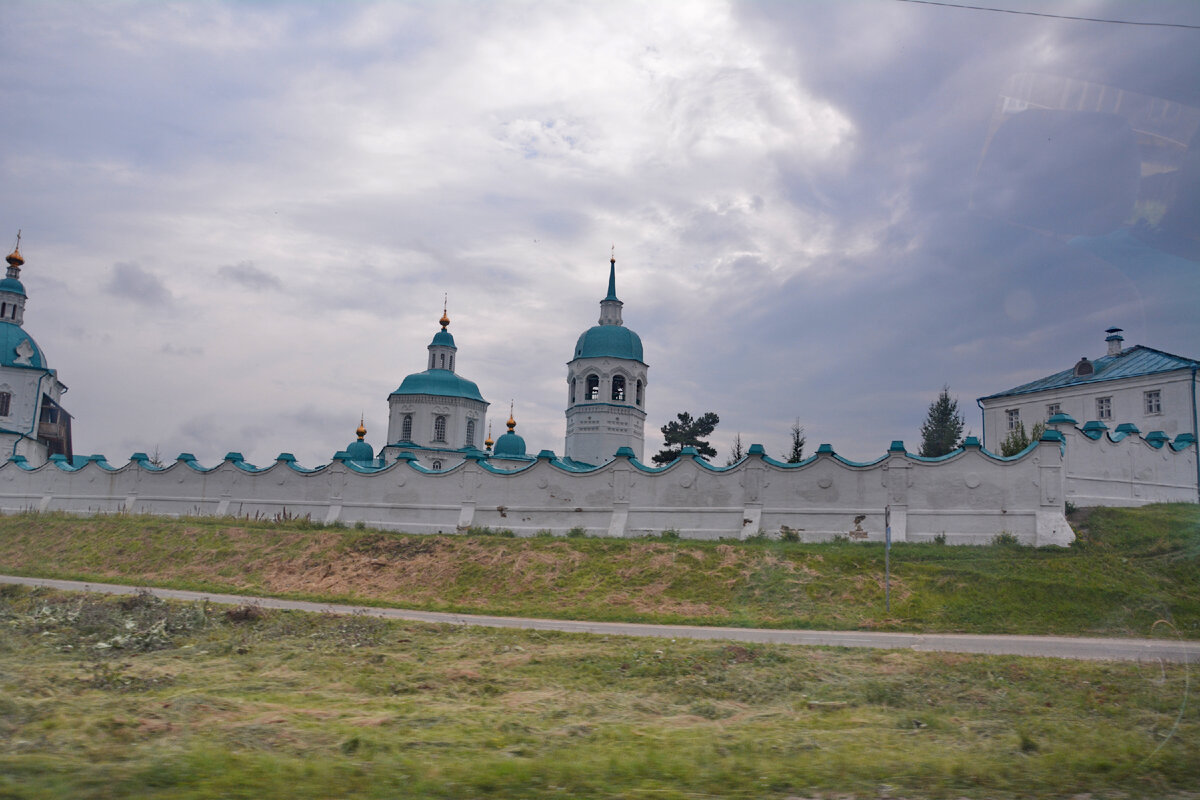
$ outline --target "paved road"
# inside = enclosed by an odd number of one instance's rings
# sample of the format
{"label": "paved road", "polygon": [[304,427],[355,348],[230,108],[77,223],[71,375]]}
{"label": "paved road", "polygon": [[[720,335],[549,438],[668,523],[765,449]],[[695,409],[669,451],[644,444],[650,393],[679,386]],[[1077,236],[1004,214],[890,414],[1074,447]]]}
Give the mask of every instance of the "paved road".
{"label": "paved road", "polygon": [[341,614],[358,614],[384,618],[438,623],[644,637],[710,639],[764,643],[893,649],[1049,657],[1088,660],[1122,660],[1200,663],[1200,643],[1168,639],[1119,639],[1034,636],[890,633],[886,632],[788,630],[580,621],[461,614],[309,602],[271,598],[0,575],[0,583],[42,586],[71,591],[87,591],[114,594],[131,594],[146,589],[161,598],[191,601],[205,600],[228,605],[254,604],[265,608]]}

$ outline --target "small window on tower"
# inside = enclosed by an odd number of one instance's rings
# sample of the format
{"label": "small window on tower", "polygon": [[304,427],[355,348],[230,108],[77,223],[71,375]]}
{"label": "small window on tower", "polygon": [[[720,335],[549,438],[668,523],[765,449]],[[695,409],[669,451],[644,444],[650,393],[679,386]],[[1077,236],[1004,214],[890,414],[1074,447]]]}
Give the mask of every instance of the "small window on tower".
{"label": "small window on tower", "polygon": [[403,418],[402,424],[401,439],[404,440],[411,441],[412,437],[413,422],[413,418],[411,414],[406,414]]}
{"label": "small window on tower", "polygon": [[611,399],[614,401],[623,402],[625,399],[626,382],[624,376],[616,375],[612,381],[612,386]]}
{"label": "small window on tower", "polygon": [[0,416],[7,416],[10,414],[10,410],[12,395],[10,392],[4,391],[6,392],[0,392]]}
{"label": "small window on tower", "polygon": [[434,424],[434,440],[440,442],[446,442],[446,416],[442,415],[438,415],[435,419]]}
{"label": "small window on tower", "polygon": [[587,387],[586,394],[586,399],[591,400],[598,400],[600,395],[599,390],[599,377],[594,374],[587,376],[586,383]]}
{"label": "small window on tower", "polygon": [[466,428],[465,445],[468,447],[474,447],[475,443],[475,420],[469,418],[466,423]]}
{"label": "small window on tower", "polygon": [[444,369],[446,365],[446,357],[444,353],[440,355],[440,368]]}
{"label": "small window on tower", "polygon": [[570,403],[574,404],[576,400],[576,391],[577,379],[572,378],[570,385]]}
{"label": "small window on tower", "polygon": [[451,355],[450,356],[449,363],[449,367],[450,371],[454,371],[454,358],[453,354]]}
{"label": "small window on tower", "polygon": [[643,384],[641,380],[638,380],[636,384],[636,402],[638,406],[642,405],[643,401]]}

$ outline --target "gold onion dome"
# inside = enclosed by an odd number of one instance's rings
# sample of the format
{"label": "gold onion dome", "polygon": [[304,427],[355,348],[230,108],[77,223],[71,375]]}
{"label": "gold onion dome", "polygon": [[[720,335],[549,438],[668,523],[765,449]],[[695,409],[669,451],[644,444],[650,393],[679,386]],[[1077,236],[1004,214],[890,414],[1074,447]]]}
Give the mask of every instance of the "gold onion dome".
{"label": "gold onion dome", "polygon": [[356,430],[356,434],[359,441],[363,440],[367,432],[362,420],[360,418],[360,424]]}
{"label": "gold onion dome", "polygon": [[5,258],[8,264],[13,267],[18,267],[23,266],[25,262],[19,251],[19,245]]}
{"label": "gold onion dome", "polygon": [[485,445],[485,449],[490,451],[494,444],[492,437],[492,431],[489,423],[489,428],[487,437],[484,443]]}

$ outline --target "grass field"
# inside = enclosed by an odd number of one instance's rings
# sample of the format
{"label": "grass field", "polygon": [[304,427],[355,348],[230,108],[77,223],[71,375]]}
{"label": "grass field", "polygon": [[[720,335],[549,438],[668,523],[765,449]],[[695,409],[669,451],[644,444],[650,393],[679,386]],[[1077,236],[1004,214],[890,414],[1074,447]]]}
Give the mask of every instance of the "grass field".
{"label": "grass field", "polygon": [[884,553],[882,545],[860,543],[712,542],[535,537],[522,540],[484,531],[462,536],[416,536],[317,526],[298,521],[278,523],[202,518],[178,520],[115,516],[81,519],[52,514],[0,517],[0,572],[42,577],[73,578],[435,610],[565,618],[747,626],[954,632],[1200,637],[1200,506],[1182,504],[1131,509],[1099,509],[1074,523],[1080,538],[1072,547],[1041,549],[1001,543],[980,548],[905,543],[892,548],[892,613],[884,607]]}
{"label": "grass field", "polygon": [[165,603],[146,595],[118,598],[1,586],[0,591],[0,797],[7,798],[500,798],[863,798],[1190,797],[1200,785],[1200,719],[1187,666],[848,650],[574,635],[395,623],[372,619]]}

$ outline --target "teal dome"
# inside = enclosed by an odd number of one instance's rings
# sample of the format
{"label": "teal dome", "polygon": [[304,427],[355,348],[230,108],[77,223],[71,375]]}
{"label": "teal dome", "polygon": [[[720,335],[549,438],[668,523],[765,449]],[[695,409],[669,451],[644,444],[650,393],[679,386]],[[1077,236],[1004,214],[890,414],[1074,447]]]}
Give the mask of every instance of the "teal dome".
{"label": "teal dome", "polygon": [[498,438],[493,447],[493,455],[498,456],[524,456],[526,453],[526,446],[523,438],[510,430]]}
{"label": "teal dome", "polygon": [[391,395],[426,395],[463,398],[485,403],[476,384],[469,380],[460,377],[451,371],[442,369],[431,369],[423,372],[408,375]]}
{"label": "teal dome", "polygon": [[643,347],[639,336],[631,330],[621,325],[596,325],[584,332],[578,339],[574,354],[575,358],[611,357],[643,361]]}
{"label": "teal dome", "polygon": [[452,335],[444,328],[436,333],[435,333],[430,346],[442,346],[457,349]]}
{"label": "teal dome", "polygon": [[[19,326],[11,322],[0,322],[0,366],[46,369],[48,365],[40,348],[34,340]],[[22,348],[23,342],[28,342],[29,353],[27,363],[18,363],[18,359],[22,358],[22,354],[18,353],[18,348]]]}
{"label": "teal dome", "polygon": [[6,277],[0,281],[0,291],[14,293],[26,298],[27,295],[22,283],[17,278]]}
{"label": "teal dome", "polygon": [[370,462],[374,460],[374,454],[372,446],[363,440],[356,440],[346,447],[345,451],[351,460],[358,462]]}

